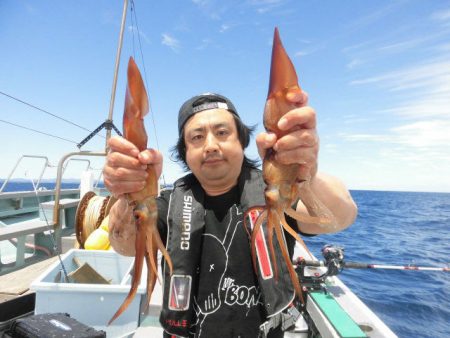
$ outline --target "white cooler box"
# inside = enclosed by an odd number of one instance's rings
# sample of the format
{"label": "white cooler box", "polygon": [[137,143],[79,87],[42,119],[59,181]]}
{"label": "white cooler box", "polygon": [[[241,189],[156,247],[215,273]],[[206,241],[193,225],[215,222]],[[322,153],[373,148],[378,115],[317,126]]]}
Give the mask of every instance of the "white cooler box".
{"label": "white cooler box", "polygon": [[107,280],[111,280],[111,284],[89,284],[67,283],[56,283],[55,278],[62,270],[59,260],[32,283],[31,287],[36,293],[36,299],[35,314],[62,312],[68,314],[79,321],[98,330],[105,330],[108,338],[128,336],[134,332],[139,324],[141,304],[146,299],[146,279],[147,271],[144,263],[144,269],[137,293],[133,301],[125,311],[109,327],[107,324],[124,300],[130,289],[131,277],[130,272],[133,266],[134,258],[122,256],[112,251],[101,251],[72,249],[61,257],[68,274],[78,267],[73,261],[74,256],[82,263],[87,262],[101,275]]}

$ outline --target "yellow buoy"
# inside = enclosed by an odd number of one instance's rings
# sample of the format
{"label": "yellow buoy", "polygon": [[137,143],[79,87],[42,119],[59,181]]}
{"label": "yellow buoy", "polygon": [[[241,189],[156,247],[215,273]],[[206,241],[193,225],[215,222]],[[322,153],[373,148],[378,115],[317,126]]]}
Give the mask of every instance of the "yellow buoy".
{"label": "yellow buoy", "polygon": [[108,230],[109,216],[108,214],[103,220],[99,228],[95,230],[89,235],[84,244],[84,248],[87,250],[109,250],[110,248],[109,234]]}

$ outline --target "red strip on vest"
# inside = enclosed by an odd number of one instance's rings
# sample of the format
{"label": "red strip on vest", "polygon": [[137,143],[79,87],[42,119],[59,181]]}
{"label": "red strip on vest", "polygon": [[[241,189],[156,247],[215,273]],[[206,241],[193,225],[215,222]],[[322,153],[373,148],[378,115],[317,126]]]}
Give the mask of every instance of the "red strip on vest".
{"label": "red strip on vest", "polygon": [[[261,226],[256,237],[256,243],[255,243],[259,266],[260,272],[264,279],[268,279],[273,277],[273,271],[269,256],[269,252],[267,246],[264,234],[264,230]],[[250,213],[250,217],[252,229],[253,230],[254,225],[260,213],[256,210],[252,210]]]}

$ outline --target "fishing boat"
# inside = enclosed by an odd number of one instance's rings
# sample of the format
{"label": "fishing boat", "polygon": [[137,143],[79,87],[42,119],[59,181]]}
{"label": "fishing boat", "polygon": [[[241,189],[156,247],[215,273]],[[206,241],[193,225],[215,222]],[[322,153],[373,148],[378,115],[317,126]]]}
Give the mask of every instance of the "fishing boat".
{"label": "fishing boat", "polygon": [[[55,188],[51,190],[38,189],[42,174],[34,183],[34,191],[1,192],[8,183],[14,169],[0,190],[0,333],[8,331],[12,323],[32,315],[53,312],[63,312],[82,323],[99,330],[105,331],[108,337],[161,337],[163,330],[159,323],[162,298],[161,284],[157,283],[148,310],[145,303],[145,280],[141,282],[134,306],[130,306],[116,322],[108,326],[107,321],[122,302],[130,286],[132,258],[122,256],[110,250],[85,250],[78,248],[83,246],[82,231],[85,227],[98,228],[106,215],[112,199],[106,190],[95,185],[91,182],[82,182],[77,189],[62,189],[63,172],[67,161],[75,156],[87,160],[93,156],[105,156],[106,151],[92,152],[81,151],[65,154],[59,162]],[[285,337],[396,337],[392,330],[351,291],[337,276],[329,273],[330,267],[302,266],[298,263],[299,275],[307,290],[306,305],[299,309],[292,307],[287,317],[280,316],[261,327],[261,332],[268,332],[271,327],[280,323],[287,328]],[[67,283],[60,273],[69,274],[80,267],[72,264],[73,258],[94,267],[110,284]],[[113,128],[112,114],[120,53],[127,7],[125,0],[117,56],[109,116],[104,125],[110,135]],[[307,257],[305,249],[297,245],[294,257]],[[86,305],[91,309],[86,311]]]}
{"label": "fishing boat", "polygon": [[[8,192],[0,194],[0,215],[3,226],[0,230],[2,261],[11,260],[10,264],[2,264],[0,271],[1,299],[0,308],[4,314],[7,309],[21,307],[7,319],[3,313],[0,328],[6,331],[10,324],[17,318],[50,309],[54,312],[64,312],[94,328],[106,331],[108,337],[154,337],[162,335],[162,329],[159,324],[159,314],[161,307],[161,285],[157,283],[149,309],[144,312],[143,305],[145,298],[145,280],[142,281],[136,307],[128,309],[123,320],[107,328],[106,324],[111,312],[120,305],[129,287],[130,271],[126,271],[120,279],[127,281],[123,284],[117,300],[109,302],[107,288],[117,289],[117,285],[101,285],[93,287],[91,284],[63,285],[53,282],[54,274],[61,270],[61,262],[65,260],[66,270],[71,267],[66,261],[74,255],[85,255],[93,262],[99,260],[106,255],[115,262],[125,258],[129,267],[133,265],[130,257],[124,258],[113,251],[92,251],[75,249],[77,240],[75,235],[76,215],[80,208],[80,189],[63,189],[60,193],[59,205],[60,215],[57,227],[61,231],[54,231],[52,216],[56,194],[56,190]],[[337,276],[328,276],[318,283],[319,288],[308,293],[305,311],[296,321],[294,326],[286,332],[285,337],[397,337]],[[303,274],[306,278],[325,274],[327,267],[306,267]],[[305,257],[307,254],[301,246],[296,246],[294,257]],[[87,302],[95,311],[87,313],[80,305],[80,299],[82,304]],[[106,306],[96,305],[93,299],[99,302],[102,297],[106,298]],[[109,267],[110,271],[106,273],[105,278],[109,278],[118,272]],[[103,188],[95,188],[99,196],[107,194]],[[45,298],[51,305],[41,305]],[[61,261],[54,255],[62,252]],[[36,296],[36,301],[29,300]],[[15,238],[16,242],[9,242]]]}

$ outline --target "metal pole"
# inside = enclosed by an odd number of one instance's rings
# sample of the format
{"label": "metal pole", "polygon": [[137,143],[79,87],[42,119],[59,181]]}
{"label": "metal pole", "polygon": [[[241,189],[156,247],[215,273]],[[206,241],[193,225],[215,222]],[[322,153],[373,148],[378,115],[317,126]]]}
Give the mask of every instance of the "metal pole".
{"label": "metal pole", "polygon": [[[119,42],[117,51],[116,55],[115,68],[112,88],[109,111],[108,120],[112,121],[114,107],[115,95],[117,83],[117,79],[118,73],[122,46],[124,29],[126,20],[127,8],[128,4],[128,0],[124,0],[124,3],[122,16],[121,27],[119,37]],[[106,139],[105,146],[105,152],[108,152],[108,141],[111,136],[111,129],[107,129]]]}

